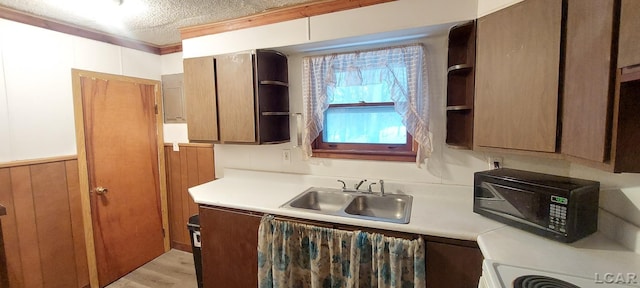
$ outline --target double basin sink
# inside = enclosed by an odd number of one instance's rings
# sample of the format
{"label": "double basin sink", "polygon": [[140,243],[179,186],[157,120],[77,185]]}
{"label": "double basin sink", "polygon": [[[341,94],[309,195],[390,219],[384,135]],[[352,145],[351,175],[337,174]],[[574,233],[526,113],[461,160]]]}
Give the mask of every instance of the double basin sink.
{"label": "double basin sink", "polygon": [[409,195],[393,194],[387,194],[383,195],[377,194],[358,192],[345,192],[339,189],[311,187],[287,202],[280,207],[282,208],[302,210],[308,212],[329,215],[363,219],[404,224],[409,223],[413,197]]}

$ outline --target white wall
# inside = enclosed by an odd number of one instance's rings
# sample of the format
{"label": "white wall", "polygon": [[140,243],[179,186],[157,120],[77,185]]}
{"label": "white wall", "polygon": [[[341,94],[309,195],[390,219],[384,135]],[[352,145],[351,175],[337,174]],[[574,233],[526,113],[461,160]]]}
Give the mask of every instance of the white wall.
{"label": "white wall", "polygon": [[[0,162],[8,161],[8,159],[11,159],[10,138],[8,106],[6,91],[4,71],[2,44],[3,40],[0,36]],[[0,31],[2,31],[2,24],[0,21]]]}
{"label": "white wall", "polygon": [[306,44],[358,36],[375,34],[408,29],[423,28],[448,23],[457,23],[475,18],[477,14],[477,0],[401,0],[390,2],[311,17],[292,20],[278,23],[187,39],[183,41],[183,48],[184,58],[189,58],[212,55],[216,55],[247,50]]}
{"label": "white wall", "polygon": [[76,154],[75,133],[71,76],[71,69],[75,68],[113,74],[160,80],[160,56],[52,31],[6,20],[0,20],[0,45],[2,69],[0,69],[3,82],[0,86],[0,109],[0,162],[5,162]]}

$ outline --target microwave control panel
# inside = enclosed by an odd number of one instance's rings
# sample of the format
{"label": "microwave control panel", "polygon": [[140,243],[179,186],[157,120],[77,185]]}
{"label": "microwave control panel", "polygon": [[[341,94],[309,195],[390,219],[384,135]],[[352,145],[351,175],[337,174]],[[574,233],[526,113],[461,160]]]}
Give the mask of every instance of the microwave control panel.
{"label": "microwave control panel", "polygon": [[548,228],[566,235],[567,208],[568,200],[567,198],[554,195],[552,195],[551,198],[549,210],[549,223]]}

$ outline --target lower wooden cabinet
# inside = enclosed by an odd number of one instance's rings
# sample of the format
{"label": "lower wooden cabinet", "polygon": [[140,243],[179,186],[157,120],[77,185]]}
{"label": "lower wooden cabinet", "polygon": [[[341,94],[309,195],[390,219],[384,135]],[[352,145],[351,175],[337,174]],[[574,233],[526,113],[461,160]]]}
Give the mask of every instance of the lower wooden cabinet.
{"label": "lower wooden cabinet", "polygon": [[465,241],[443,240],[443,242],[435,242],[427,239],[426,244],[426,266],[427,288],[445,287],[450,288],[460,288],[477,287],[479,279],[482,273],[482,265],[483,257],[481,252],[476,243],[471,241]]}
{"label": "lower wooden cabinet", "polygon": [[229,210],[205,206],[200,206],[199,212],[200,218],[203,283],[204,288],[236,288],[257,287],[257,233],[261,218],[261,215],[248,212]]}
{"label": "lower wooden cabinet", "polygon": [[[204,288],[241,288],[257,286],[257,234],[262,214],[253,212],[200,205],[200,228],[202,244],[203,280]],[[477,287],[478,281],[481,275],[483,256],[475,241],[466,241],[428,236],[424,236],[426,247],[426,271],[427,275],[426,288],[438,288],[445,287],[450,288]],[[389,236],[409,239],[419,237],[414,234],[313,221],[298,219],[287,219],[306,224],[345,230],[362,230],[384,234]]]}

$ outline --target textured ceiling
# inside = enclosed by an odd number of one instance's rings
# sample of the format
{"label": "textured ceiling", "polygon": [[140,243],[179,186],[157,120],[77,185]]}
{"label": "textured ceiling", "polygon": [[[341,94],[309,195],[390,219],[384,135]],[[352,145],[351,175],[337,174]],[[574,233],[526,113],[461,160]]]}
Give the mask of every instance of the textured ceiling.
{"label": "textured ceiling", "polygon": [[41,17],[89,29],[125,37],[160,46],[181,43],[179,28],[231,19],[254,14],[270,9],[315,1],[309,0],[123,0],[121,5],[115,4],[120,0],[0,0],[0,5]]}

